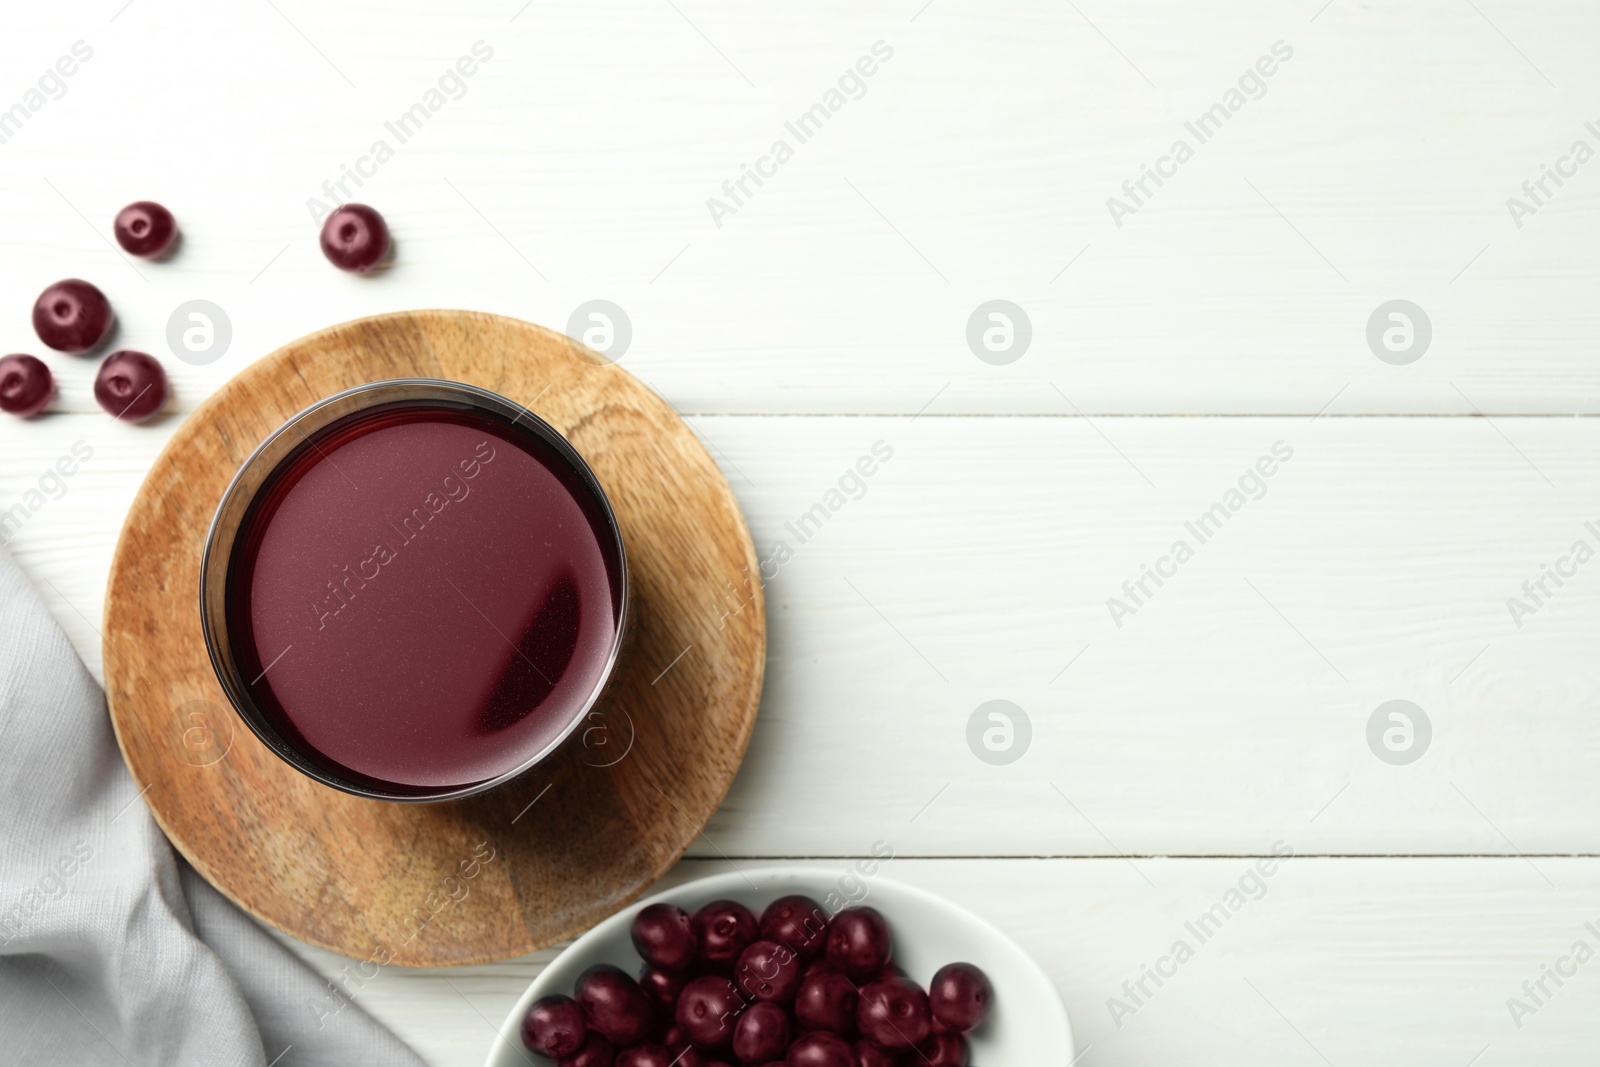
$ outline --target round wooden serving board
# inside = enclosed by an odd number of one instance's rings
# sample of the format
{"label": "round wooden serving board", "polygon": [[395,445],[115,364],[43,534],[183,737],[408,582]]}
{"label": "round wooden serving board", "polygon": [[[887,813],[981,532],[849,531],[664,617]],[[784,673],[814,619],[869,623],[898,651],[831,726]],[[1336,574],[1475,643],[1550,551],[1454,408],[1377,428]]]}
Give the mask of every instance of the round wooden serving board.
{"label": "round wooden serving board", "polygon": [[[455,965],[509,957],[576,935],[636,897],[677,860],[717,808],[738,768],[754,724],[764,670],[765,618],[754,548],[731,489],[694,434],[667,404],[619,367],[557,333],[513,319],[471,312],[425,311],[387,315],[339,325],[290,344],[241,372],[185,421],[153,466],[131,509],[112,564],[105,615],[106,686],[111,715],[124,756],[156,820],[183,855],[219,890],[258,918],[304,941],[360,960],[414,966]],[[203,645],[198,606],[199,563],[210,519],[230,478],[258,443],[290,416],[330,394],[362,383],[396,377],[431,377],[475,384],[525,405],[563,433],[596,471],[619,518],[631,567],[636,615],[632,650],[614,700],[550,763],[488,795],[451,803],[407,804],[361,799],[314,783],[277,758],[237,719],[217,682]]]}

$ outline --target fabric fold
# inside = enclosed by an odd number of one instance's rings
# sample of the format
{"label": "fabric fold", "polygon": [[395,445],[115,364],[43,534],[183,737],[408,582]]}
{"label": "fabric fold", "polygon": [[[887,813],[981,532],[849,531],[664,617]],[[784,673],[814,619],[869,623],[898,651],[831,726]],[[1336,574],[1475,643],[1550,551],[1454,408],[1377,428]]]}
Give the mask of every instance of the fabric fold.
{"label": "fabric fold", "polygon": [[327,983],[179,859],[149,814],[115,744],[101,691],[38,596],[6,552],[0,549],[0,1062],[21,1064],[236,1065],[240,1067],[345,1067],[355,1063],[423,1067],[420,1058],[355,1004],[332,1016],[315,1007],[328,999]]}

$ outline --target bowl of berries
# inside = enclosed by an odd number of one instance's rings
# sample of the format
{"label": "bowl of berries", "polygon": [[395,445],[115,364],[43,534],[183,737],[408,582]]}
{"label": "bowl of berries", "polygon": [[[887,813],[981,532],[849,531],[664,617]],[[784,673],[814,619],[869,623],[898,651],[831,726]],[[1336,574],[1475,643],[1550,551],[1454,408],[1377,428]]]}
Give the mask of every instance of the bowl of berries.
{"label": "bowl of berries", "polygon": [[843,869],[770,867],[708,877],[657,895],[611,916],[571,944],[542,972],[516,1004],[487,1060],[487,1067],[900,1067],[957,1067],[1071,1063],[1073,1047],[1069,1021],[1053,984],[1043,970],[1006,935],[968,910],[918,888],[877,876],[878,862],[866,860]]}

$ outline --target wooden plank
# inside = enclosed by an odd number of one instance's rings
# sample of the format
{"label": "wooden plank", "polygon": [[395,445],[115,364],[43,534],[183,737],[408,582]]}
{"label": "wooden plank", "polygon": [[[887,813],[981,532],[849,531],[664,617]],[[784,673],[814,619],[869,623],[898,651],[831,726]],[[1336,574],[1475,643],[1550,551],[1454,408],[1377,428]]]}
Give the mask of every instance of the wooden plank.
{"label": "wooden plank", "polygon": [[[1505,1004],[1586,936],[1597,861],[1539,855],[1595,849],[1593,595],[1586,567],[1517,629],[1504,605],[1595,520],[1592,445],[1582,424],[1498,416],[1600,411],[1594,337],[1598,170],[1587,164],[1518,227],[1506,202],[1589,133],[1598,10],[1533,0],[1360,4],[949,2],[752,9],[720,0],[544,4],[353,2],[187,9],[60,4],[11,12],[0,54],[18,92],[81,38],[96,56],[5,143],[4,351],[30,350],[27,300],[57,277],[87,276],[107,289],[122,317],[117,343],[163,357],[184,413],[255,358],[302,334],[359,315],[424,306],[481,307],[562,328],[582,302],[605,297],[627,309],[636,339],[622,362],[688,415],[927,413],[899,420],[694,418],[747,510],[763,556],[876,439],[897,454],[773,579],[771,681],[748,763],[709,835],[733,856],[853,854],[883,835],[905,855],[1086,854],[1104,859],[897,861],[893,874],[966,902],[1026,943],[1057,980],[1092,1063],[1578,1063],[1592,1058],[1592,989],[1579,974],[1516,1028]],[[0,509],[42,492],[11,546],[93,668],[111,546],[140,479],[174,426],[122,428],[93,413],[93,361],[51,355],[67,414],[22,427],[0,418]],[[345,278],[318,259],[306,199],[358,157],[479,38],[497,53],[358,193],[387,213],[402,243],[397,267],[379,279]],[[473,1064],[545,955],[445,974],[387,969],[359,996],[436,1064]],[[1105,1003],[1247,871],[1241,857],[1121,861],[1114,853],[1257,853],[1282,837],[1304,852],[1496,852],[1499,858],[1297,860],[1119,1030]],[[1121,630],[1102,603],[1280,437],[1297,456]],[[719,229],[705,205],[879,38],[897,51],[867,87]],[[1296,56],[1119,229],[1105,204],[1280,38]],[[134,272],[104,242],[115,208],[147,195],[174,206],[187,235],[181,256]],[[1016,701],[1035,727],[1029,755],[1009,767],[979,763],[965,746],[966,718],[992,698]],[[1410,367],[1380,363],[1364,338],[1368,316],[1395,297],[1418,302],[1435,327],[1431,350]],[[1435,736],[1415,765],[1384,764],[1367,748],[1366,723],[1378,703],[1398,697],[1425,707]],[[995,297],[1026,308],[1035,339],[1015,364],[982,363],[964,338],[968,315]],[[167,317],[192,298],[225,308],[234,342],[215,364],[189,367],[167,348]],[[61,489],[41,477],[78,440],[95,450]],[[1101,414],[1305,415],[1304,419],[1120,420]],[[1336,415],[1475,413],[1495,420],[1341,419]],[[1077,413],[1096,419],[943,419],[942,415]],[[667,882],[724,868],[690,859]],[[344,962],[296,944],[332,976]]]}
{"label": "wooden plank", "polygon": [[[1559,589],[1543,576],[1580,538],[1595,547],[1600,480],[1589,424],[1581,420],[1390,418],[921,418],[694,418],[740,501],[771,579],[765,584],[772,638],[763,708],[746,762],[698,855],[844,855],[889,835],[910,855],[1228,854],[1252,850],[1321,814],[1296,840],[1322,853],[1586,853],[1600,850],[1600,799],[1588,758],[1600,743],[1594,656],[1600,589],[1585,565]],[[0,503],[17,499],[35,472],[80,437],[98,447],[69,490],[21,528],[13,548],[92,665],[104,568],[125,501],[167,428],[130,429],[82,415],[0,426]],[[982,703],[1014,701],[1031,719],[1031,749],[1010,766],[984,764],[967,745],[968,720]],[[1368,722],[1380,705],[1399,698],[1420,705],[1433,728],[1429,749],[1410,766],[1384,763],[1368,745]],[[1222,503],[1278,441],[1294,453],[1203,545],[1185,526]],[[1195,555],[1118,626],[1106,604],[1183,539]],[[1517,627],[1506,602],[1542,579],[1550,595]],[[894,453],[867,478],[844,477],[879,442]],[[774,571],[780,540],[794,555]]]}
{"label": "wooden plank", "polygon": [[[1592,1061],[1593,1020],[1600,992],[1571,954],[1578,941],[1600,951],[1595,895],[1600,886],[1600,860],[1564,858],[1536,861],[1554,888],[1517,858],[1391,859],[1294,858],[1263,879],[1249,858],[1143,861],[1136,873],[1120,860],[894,860],[883,874],[943,894],[985,916],[1027,947],[1053,979],[1069,1011],[1083,1064],[1347,1064],[1394,1061],[1431,1067],[1525,1063],[1578,1064]],[[480,1064],[517,997],[552,956],[543,953],[500,964],[437,973],[389,968],[354,991],[354,1000],[393,1027],[434,1065],[464,1067]],[[680,863],[661,887],[729,869],[723,862]],[[291,946],[332,978],[349,962],[296,944]],[[1147,995],[1123,989],[1158,966],[1172,975],[1159,987],[1145,977]],[[1206,925],[1204,942],[1187,928],[1218,906],[1229,916]],[[1181,939],[1193,955],[1178,965],[1170,953]],[[1559,986],[1546,975],[1558,965],[1570,975]],[[1512,1015],[1511,997],[1532,1010]],[[1113,997],[1132,1013],[1109,1006]]]}
{"label": "wooden plank", "polygon": [[[0,45],[8,69],[41,70],[81,37],[96,54],[4,147],[0,192],[10,209],[0,283],[12,295],[7,348],[31,346],[25,302],[56,277],[83,275],[104,286],[121,314],[119,343],[164,357],[185,410],[248,362],[306,332],[368,313],[439,305],[498,311],[564,329],[578,306],[600,297],[624,307],[634,331],[625,362],[685,412],[1048,413],[1317,413],[1600,412],[1593,244],[1600,222],[1600,163],[1545,189],[1535,215],[1514,219],[1506,203],[1583,141],[1600,150],[1591,61],[1600,9],[1515,0],[1484,9],[1438,0],[1398,8],[1340,3],[1051,4],[1035,0],[872,9],[834,3],[778,14],[710,0],[680,14],[659,3],[544,4],[509,20],[501,4],[364,3],[321,9],[210,8],[181,24],[139,11],[108,25],[63,6],[31,14]],[[399,236],[398,265],[378,279],[341,276],[319,258],[308,200],[359,163],[372,176],[345,190],[382,208]],[[130,267],[104,239],[114,211],[133,196],[160,197],[177,211],[187,239],[173,262]],[[1367,347],[1368,317],[1396,297],[1418,303],[1433,325],[1429,352],[1408,368],[1381,363]],[[192,298],[216,302],[232,323],[232,348],[209,366],[187,366],[167,346],[168,317]],[[1017,363],[994,367],[968,349],[967,321],[980,304],[999,297],[1027,311],[1034,341]],[[480,39],[494,54],[404,144],[388,127]],[[894,52],[805,144],[785,129],[880,40]],[[1187,129],[1281,41],[1292,53],[1204,143]],[[785,137],[795,155],[717,226],[706,204]],[[1117,226],[1107,205],[1184,138],[1196,154]],[[92,361],[57,358],[65,410],[91,411]],[[382,166],[362,160],[381,139],[395,152]],[[113,160],[179,161],[130,169]]]}

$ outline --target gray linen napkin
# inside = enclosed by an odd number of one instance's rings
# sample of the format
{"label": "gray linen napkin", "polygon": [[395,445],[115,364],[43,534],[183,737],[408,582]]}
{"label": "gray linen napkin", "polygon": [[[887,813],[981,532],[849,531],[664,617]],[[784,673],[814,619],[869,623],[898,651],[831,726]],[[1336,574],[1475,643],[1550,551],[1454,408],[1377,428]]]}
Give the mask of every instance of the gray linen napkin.
{"label": "gray linen napkin", "polygon": [[178,859],[141,800],[115,744],[102,693],[35,592],[5,551],[0,550],[0,1064],[238,1065],[242,1067],[379,1064],[422,1067],[414,1053],[355,1005],[330,1014],[328,984]]}

